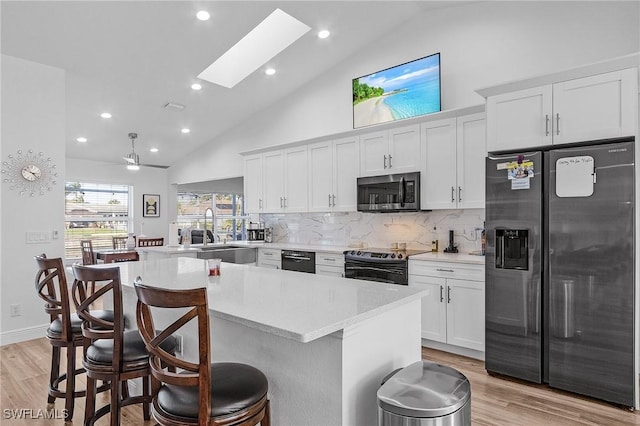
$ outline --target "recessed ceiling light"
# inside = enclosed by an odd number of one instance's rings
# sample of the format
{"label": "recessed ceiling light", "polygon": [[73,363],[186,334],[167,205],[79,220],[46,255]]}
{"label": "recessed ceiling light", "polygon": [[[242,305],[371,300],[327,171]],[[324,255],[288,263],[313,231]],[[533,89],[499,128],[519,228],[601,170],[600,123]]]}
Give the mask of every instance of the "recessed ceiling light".
{"label": "recessed ceiling light", "polygon": [[159,151],[158,148],[150,148],[150,152],[155,153]]}
{"label": "recessed ceiling light", "polygon": [[210,15],[207,11],[201,10],[202,11],[198,11],[196,15],[197,19],[202,20],[200,21],[205,21],[210,19]]}
{"label": "recessed ceiling light", "polygon": [[112,115],[111,114],[107,112],[103,112],[102,114],[101,112],[101,117],[107,119],[112,117]]}
{"label": "recessed ceiling light", "polygon": [[233,87],[309,31],[310,27],[277,8],[259,24],[226,52],[197,76],[198,78],[229,88]]}
{"label": "recessed ceiling light", "polygon": [[322,30],[318,32],[318,36],[320,39],[324,39],[330,36],[330,31],[326,30]]}
{"label": "recessed ceiling light", "polygon": [[268,75],[274,75],[276,72],[276,70],[272,68],[268,68],[265,70],[265,74]]}
{"label": "recessed ceiling light", "polygon": [[191,88],[194,90],[201,90],[202,88],[201,84],[195,83],[191,85]]}
{"label": "recessed ceiling light", "polygon": [[181,132],[185,134],[189,133],[190,131],[190,129],[188,128],[185,128],[181,129]]}
{"label": "recessed ceiling light", "polygon": [[78,142],[84,143],[87,142],[87,138],[83,137],[79,137],[76,139],[77,141]]}

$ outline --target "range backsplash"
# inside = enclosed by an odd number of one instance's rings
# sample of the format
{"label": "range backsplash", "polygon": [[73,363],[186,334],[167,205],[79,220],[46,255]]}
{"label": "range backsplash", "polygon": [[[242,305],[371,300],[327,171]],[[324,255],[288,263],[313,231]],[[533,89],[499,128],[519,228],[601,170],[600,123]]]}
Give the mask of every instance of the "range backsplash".
{"label": "range backsplash", "polygon": [[422,249],[431,250],[433,240],[439,240],[439,251],[443,251],[449,241],[449,230],[454,230],[454,240],[461,254],[481,249],[480,237],[485,217],[485,209],[469,209],[467,210],[442,210],[427,212],[403,213],[386,213],[382,214],[353,212],[343,213],[261,214],[259,219],[267,226],[273,228],[273,242],[319,245],[362,247],[390,247],[393,242],[405,242],[408,249]]}

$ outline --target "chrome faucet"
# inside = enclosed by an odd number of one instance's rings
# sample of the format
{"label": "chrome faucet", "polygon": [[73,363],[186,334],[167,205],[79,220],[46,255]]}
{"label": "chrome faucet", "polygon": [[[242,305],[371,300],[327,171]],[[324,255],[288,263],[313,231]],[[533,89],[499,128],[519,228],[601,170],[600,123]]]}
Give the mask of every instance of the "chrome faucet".
{"label": "chrome faucet", "polygon": [[[212,220],[212,234],[216,235],[213,233],[214,227],[214,213],[212,209],[213,208],[207,208],[204,213],[204,219],[203,242],[203,246],[207,246],[208,242],[207,227],[207,212],[211,210]],[[216,241],[211,241],[214,242]]]}

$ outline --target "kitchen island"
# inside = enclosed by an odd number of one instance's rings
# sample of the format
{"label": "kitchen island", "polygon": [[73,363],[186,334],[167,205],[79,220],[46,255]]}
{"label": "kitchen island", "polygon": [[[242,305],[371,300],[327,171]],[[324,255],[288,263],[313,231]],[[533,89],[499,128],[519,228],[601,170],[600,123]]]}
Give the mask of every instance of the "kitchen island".
{"label": "kitchen island", "polygon": [[[120,267],[128,328],[136,328],[134,311],[136,299],[132,284],[139,275],[147,285],[177,289],[184,288],[207,287],[209,298],[212,360],[245,362],[259,368],[269,378],[269,394],[272,410],[272,424],[285,426],[308,425],[371,425],[377,422],[376,392],[383,377],[392,370],[403,367],[421,359],[420,300],[424,292],[411,287],[329,277],[302,273],[223,263],[220,277],[207,277],[204,260],[179,257],[167,259],[120,263]],[[195,360],[195,324],[188,324],[191,328],[184,330],[184,358]],[[177,316],[166,313],[167,324]]]}

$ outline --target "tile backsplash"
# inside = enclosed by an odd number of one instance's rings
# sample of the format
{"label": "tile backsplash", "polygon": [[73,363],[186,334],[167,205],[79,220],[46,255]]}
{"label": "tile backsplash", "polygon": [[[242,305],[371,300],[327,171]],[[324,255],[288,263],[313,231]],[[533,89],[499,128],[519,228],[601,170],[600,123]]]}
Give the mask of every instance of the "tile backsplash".
{"label": "tile backsplash", "polygon": [[395,242],[405,242],[408,249],[422,249],[431,250],[433,240],[439,240],[439,251],[443,251],[449,242],[449,230],[454,230],[454,243],[458,246],[459,252],[464,253],[481,249],[480,237],[485,218],[485,209],[469,209],[465,210],[441,210],[426,212],[404,213],[362,213],[358,212],[332,213],[270,214],[260,214],[260,221],[273,229],[273,242],[336,246],[369,247],[388,247]]}

